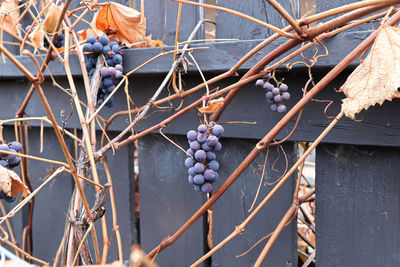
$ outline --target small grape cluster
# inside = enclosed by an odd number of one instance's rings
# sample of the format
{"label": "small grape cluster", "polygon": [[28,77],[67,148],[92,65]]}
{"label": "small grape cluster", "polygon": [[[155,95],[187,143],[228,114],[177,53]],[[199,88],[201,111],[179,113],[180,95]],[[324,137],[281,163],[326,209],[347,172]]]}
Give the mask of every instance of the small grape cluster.
{"label": "small grape cluster", "polygon": [[219,168],[219,164],[216,158],[216,154],[213,153],[221,150],[222,146],[219,140],[224,131],[224,128],[214,122],[210,122],[208,126],[202,124],[198,126],[197,131],[192,130],[188,131],[187,136],[188,142],[190,147],[187,151],[187,157],[185,161],[185,165],[188,169],[188,180],[190,184],[192,184],[195,191],[208,193],[212,191],[212,183],[219,179],[219,175],[217,171]]}
{"label": "small grape cluster", "polygon": [[[57,35],[56,39],[53,44],[56,48],[60,48],[64,46],[64,33],[61,33]],[[44,42],[43,44],[45,48],[49,48],[50,45],[47,39],[48,38],[44,38]],[[29,25],[25,27],[25,32],[28,32],[29,28],[30,30],[31,25]],[[42,23],[45,21],[42,19],[38,19],[38,23]],[[34,26],[32,30],[32,33],[36,28],[36,26]],[[49,38],[52,39],[52,35],[49,35]]]}
{"label": "small grape cluster", "polygon": [[[107,67],[102,67],[100,71],[101,79],[97,96],[97,100],[96,107],[100,106],[109,95],[115,88],[122,78],[122,73],[123,69],[122,65],[123,59],[122,57],[123,51],[120,47],[117,42],[114,41],[110,42],[108,37],[105,35],[100,36],[98,39],[92,35],[87,38],[86,42],[83,47],[83,52],[87,53],[86,56],[87,56],[86,67],[90,80],[94,74],[96,66],[97,58],[100,54],[103,54],[105,58]],[[107,107],[113,107],[113,98],[112,96],[106,104]]]}
{"label": "small grape cluster", "polygon": [[290,99],[290,94],[288,91],[288,87],[285,83],[280,83],[278,87],[275,87],[272,83],[268,82],[271,77],[271,73],[266,76],[262,78],[264,79],[259,79],[255,82],[256,87],[264,88],[266,91],[266,98],[268,103],[271,104],[271,110],[275,112],[283,113],[287,111],[287,107],[282,102]]}
{"label": "small grape cluster", "polygon": [[[6,168],[11,169],[17,167],[20,163],[20,159],[18,156],[9,154],[1,153],[0,151],[0,165]],[[17,153],[21,151],[22,151],[22,144],[16,141],[14,141],[8,144],[0,144],[0,150],[2,150]],[[0,191],[0,199],[4,199],[8,202],[12,202],[16,200],[16,196],[11,197],[1,190]]]}

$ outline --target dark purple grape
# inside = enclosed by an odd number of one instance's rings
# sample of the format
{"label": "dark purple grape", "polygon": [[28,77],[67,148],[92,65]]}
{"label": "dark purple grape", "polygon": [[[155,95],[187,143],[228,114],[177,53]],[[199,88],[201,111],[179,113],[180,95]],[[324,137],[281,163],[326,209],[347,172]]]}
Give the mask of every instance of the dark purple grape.
{"label": "dark purple grape", "polygon": [[103,45],[99,42],[95,42],[93,45],[93,52],[98,53],[100,53],[102,51],[103,47]]}
{"label": "dark purple grape", "polygon": [[[9,148],[7,144],[1,144],[0,146],[0,150],[9,151]],[[4,157],[8,154],[3,153],[0,152],[0,157]]]}
{"label": "dark purple grape", "polygon": [[191,184],[193,184],[193,179],[194,177],[190,175],[188,177],[188,182]]}
{"label": "dark purple grape", "polygon": [[207,131],[207,126],[202,124],[200,125],[199,125],[197,130],[198,130],[199,133],[206,133]]}
{"label": "dark purple grape", "polygon": [[191,131],[188,131],[187,135],[187,139],[191,141],[195,141],[197,137],[197,132],[193,130],[189,130]]}
{"label": "dark purple grape", "polygon": [[279,95],[280,93],[279,89],[275,87],[275,88],[272,89],[272,93],[275,95]]}
{"label": "dark purple grape", "polygon": [[215,153],[211,152],[207,152],[206,155],[206,160],[211,161],[211,160],[215,160],[216,158],[216,157]]}
{"label": "dark purple grape", "polygon": [[116,72],[116,69],[113,67],[108,67],[108,69],[110,73],[111,76],[115,76]]}
{"label": "dark purple grape", "polygon": [[287,109],[285,105],[279,105],[277,109],[277,110],[279,113],[283,113],[286,112]]}
{"label": "dark purple grape", "polygon": [[107,55],[110,50],[111,52],[111,48],[107,45],[105,45],[104,47],[103,45],[102,53],[103,55]]}
{"label": "dark purple grape", "polygon": [[96,69],[91,69],[88,74],[89,77],[92,77]]}
{"label": "dark purple grape", "polygon": [[196,175],[196,171],[195,171],[194,167],[192,167],[188,169],[188,174],[192,176],[195,176]]}
{"label": "dark purple grape", "polygon": [[216,171],[219,169],[219,163],[215,160],[213,160],[208,163],[208,167],[213,170]]}
{"label": "dark purple grape", "polygon": [[203,173],[205,169],[204,165],[201,163],[196,163],[194,166],[194,171],[197,173]]}
{"label": "dark purple grape", "polygon": [[206,141],[208,145],[212,147],[216,146],[218,142],[218,138],[216,136],[212,135],[210,135],[209,137],[208,135],[207,141]]}
{"label": "dark purple grape", "polygon": [[286,92],[288,90],[288,86],[285,84],[283,83],[279,86],[279,90],[282,92]]}
{"label": "dark purple grape", "polygon": [[207,142],[203,143],[201,146],[202,150],[206,151],[207,152],[212,150],[212,146],[211,148],[207,143]]}
{"label": "dark purple grape", "polygon": [[186,152],[187,157],[194,156],[194,152],[190,147]]}
{"label": "dark purple grape", "polygon": [[187,158],[186,158],[185,162],[185,166],[188,168],[193,167],[195,163],[195,160],[193,158],[189,157]]}
{"label": "dark purple grape", "polygon": [[268,91],[272,91],[274,87],[271,83],[266,82],[263,87],[264,89]]}
{"label": "dark purple grape", "polygon": [[215,174],[214,182],[218,180],[219,179],[219,175],[216,171]]}
{"label": "dark purple grape", "polygon": [[190,144],[190,148],[196,151],[199,149],[200,149],[201,146],[199,142],[195,141],[192,141]]}
{"label": "dark purple grape", "polygon": [[112,47],[115,45],[119,45],[118,44],[116,41],[111,41],[113,42],[110,42],[109,46]]}
{"label": "dark purple grape", "polygon": [[[7,154],[5,158],[6,158],[7,161],[9,161],[15,158],[17,158],[17,157],[16,155],[8,154]],[[9,152],[12,152],[17,153],[17,151],[13,149],[8,149]]]}
{"label": "dark purple grape", "polygon": [[201,190],[205,193],[208,193],[212,191],[212,186],[211,184],[206,182],[207,183],[205,183],[201,186]]}
{"label": "dark purple grape", "polygon": [[274,98],[274,94],[270,91],[269,90],[266,94],[266,98],[269,99],[273,99]]}
{"label": "dark purple grape", "polygon": [[113,58],[114,59],[112,59],[115,64],[121,64],[122,62],[122,56],[120,54],[116,54]]}
{"label": "dark purple grape", "polygon": [[282,98],[285,100],[289,100],[290,98],[290,93],[289,92],[285,92],[282,94]]}
{"label": "dark purple grape", "polygon": [[215,125],[212,129],[212,134],[218,137],[219,137],[223,134],[224,130],[224,128],[220,125]]}
{"label": "dark purple grape", "polygon": [[267,80],[271,78],[272,74],[271,76],[271,73],[267,73],[269,74],[266,74],[263,78]]}
{"label": "dark purple grape", "polygon": [[[109,108],[113,107],[114,103],[113,104],[114,100],[114,96],[111,96],[109,100],[107,101],[106,106]],[[109,95],[105,95],[105,98],[109,97],[107,96]]]}
{"label": "dark purple grape", "polygon": [[196,192],[200,192],[201,190],[201,186],[195,184],[194,183],[193,188]]}
{"label": "dark purple grape", "polygon": [[277,111],[278,106],[276,104],[272,104],[270,108],[271,108],[271,110],[275,112],[276,111]]}
{"label": "dark purple grape", "polygon": [[94,44],[97,40],[95,36],[92,35],[88,37],[86,41],[87,43]]}
{"label": "dark purple grape", "polygon": [[193,177],[193,181],[194,183],[199,185],[203,184],[205,180],[203,175],[202,174],[198,174]]}
{"label": "dark purple grape", "polygon": [[195,152],[195,156],[194,156],[197,161],[201,161],[200,162],[205,160],[206,158],[206,152],[202,150],[199,150]]}
{"label": "dark purple grape", "polygon": [[107,54],[106,58],[109,59],[113,59],[113,58],[115,55],[116,54],[112,51],[109,51]]}
{"label": "dark purple grape", "polygon": [[93,68],[92,63],[88,61],[88,62],[85,63],[85,64],[87,71],[89,71]]}
{"label": "dark purple grape", "polygon": [[13,158],[9,160],[8,159],[9,167],[12,168],[17,167],[20,163],[20,158],[18,157],[14,157],[16,158]]}
{"label": "dark purple grape", "polygon": [[219,141],[214,147],[213,150],[217,152],[221,150],[222,149],[222,145]]}
{"label": "dark purple grape", "polygon": [[213,182],[216,176],[214,171],[212,169],[209,169],[205,170],[204,174],[204,178],[209,181],[212,182]]}
{"label": "dark purple grape", "polygon": [[14,141],[10,143],[9,146],[10,149],[13,149],[18,152],[22,151],[22,144],[16,141]]}
{"label": "dark purple grape", "polygon": [[6,195],[4,191],[0,190],[0,199],[5,199]]}
{"label": "dark purple grape", "polygon": [[111,45],[112,51],[116,54],[120,54],[121,52],[121,50],[119,46],[117,45],[113,45],[112,47]]}
{"label": "dark purple grape", "polygon": [[105,78],[103,81],[105,87],[110,87],[114,85],[113,82],[114,81],[110,78]]}
{"label": "dark purple grape", "polygon": [[264,80],[262,79],[258,79],[255,84],[256,87],[258,87],[262,88],[264,85]]}
{"label": "dark purple grape", "polygon": [[102,77],[108,77],[110,76],[110,72],[108,68],[107,67],[103,67],[100,69],[100,73]]}
{"label": "dark purple grape", "polygon": [[281,95],[279,94],[274,96],[274,100],[277,104],[278,103],[282,102],[283,99]]}
{"label": "dark purple grape", "polygon": [[96,107],[99,107],[104,101],[104,99],[100,98],[97,100]]}
{"label": "dark purple grape", "polygon": [[0,165],[3,167],[8,168],[9,165],[7,161],[5,160],[0,160]]}
{"label": "dark purple grape", "polygon": [[109,38],[105,35],[103,35],[99,37],[99,42],[104,46],[106,46],[109,42]]}
{"label": "dark purple grape", "polygon": [[115,64],[115,69],[122,72],[123,70],[123,68],[121,64],[117,64],[116,66]]}
{"label": "dark purple grape", "polygon": [[6,197],[4,199],[5,201],[10,202],[14,202],[16,200],[16,196],[14,196],[10,197],[6,195]]}
{"label": "dark purple grape", "polygon": [[83,49],[82,47],[83,52],[93,52],[93,45],[90,43],[86,43],[83,47]]}
{"label": "dark purple grape", "polygon": [[116,87],[114,86],[116,85],[113,85],[111,86],[106,89],[106,93],[111,94],[109,93],[113,92]]}
{"label": "dark purple grape", "polygon": [[197,135],[197,142],[199,142],[201,144],[205,143],[207,139],[208,135],[204,133],[201,133]]}
{"label": "dark purple grape", "polygon": [[115,64],[112,59],[106,59],[106,61],[107,65],[111,67],[111,66],[115,66]]}
{"label": "dark purple grape", "polygon": [[117,79],[121,79],[122,77],[123,76],[121,71],[117,70],[116,70],[115,74],[115,78]]}

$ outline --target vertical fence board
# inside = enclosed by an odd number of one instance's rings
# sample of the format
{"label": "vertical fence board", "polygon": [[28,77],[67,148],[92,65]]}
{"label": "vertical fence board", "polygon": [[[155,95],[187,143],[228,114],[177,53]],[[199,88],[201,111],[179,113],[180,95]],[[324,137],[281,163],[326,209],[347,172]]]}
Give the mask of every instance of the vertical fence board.
{"label": "vertical fence board", "polygon": [[[273,32],[261,25],[225,12],[217,11],[216,26],[216,38],[238,38],[242,40],[253,39],[262,39],[272,34]],[[217,3],[220,6],[235,10],[263,21],[275,26],[281,28],[287,25],[287,22],[264,0],[237,1],[225,0],[218,0]],[[297,12],[294,7],[292,7],[289,0],[278,1],[291,15],[295,17]]]}
{"label": "vertical fence board", "polygon": [[[290,179],[276,194],[248,225],[244,232],[213,255],[212,260],[212,266],[251,266],[256,260],[265,244],[264,241],[248,254],[240,258],[234,257],[244,252],[263,237],[273,231],[290,206],[292,200],[294,180]],[[245,220],[249,214],[249,209],[256,193],[260,178],[253,170],[260,168],[265,161],[265,151],[246,170],[240,177],[213,207],[213,241],[215,246],[233,231],[235,227]],[[284,229],[265,260],[263,266],[297,266],[297,232],[296,219]],[[257,142],[253,140],[237,139],[222,139],[223,150],[216,157],[221,163],[220,179],[216,185],[220,186],[235,169],[247,155]],[[271,147],[265,175],[269,182],[276,181],[285,169],[285,161],[282,152],[274,167],[278,172],[270,169],[278,156],[276,147]],[[296,157],[293,143],[284,144],[284,150],[287,155],[289,168],[293,163]],[[266,187],[262,186],[256,206],[262,200],[273,187],[273,184]]]}
{"label": "vertical fence board", "polygon": [[317,147],[316,162],[316,216],[317,266],[399,266],[400,260],[400,231],[399,227],[400,215],[399,205],[400,201],[400,181],[398,176],[399,170],[400,151],[388,148],[355,146],[332,145],[322,144]]}
{"label": "vertical fence board", "polygon": [[[145,252],[148,252],[159,244],[164,238],[173,233],[201,206],[202,201],[201,193],[195,192],[191,187],[187,181],[187,170],[184,165],[184,161],[186,157],[184,153],[162,137],[158,135],[149,135],[139,140],[139,182],[141,215],[140,219],[141,225],[141,244]],[[202,220],[199,220],[173,245],[158,255],[156,261],[161,266],[189,266],[192,262],[203,254],[203,241]],[[185,136],[173,136],[174,141],[183,147],[187,147],[187,141]]]}

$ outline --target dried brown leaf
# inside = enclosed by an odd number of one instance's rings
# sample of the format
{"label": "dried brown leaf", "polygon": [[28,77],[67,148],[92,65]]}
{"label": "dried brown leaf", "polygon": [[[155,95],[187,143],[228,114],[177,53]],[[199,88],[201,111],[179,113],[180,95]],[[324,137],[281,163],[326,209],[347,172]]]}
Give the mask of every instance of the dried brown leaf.
{"label": "dried brown leaf", "polygon": [[45,32],[44,31],[43,26],[40,22],[39,24],[37,24],[35,29],[29,34],[29,37],[31,41],[35,46],[37,49],[44,48],[44,36]]}
{"label": "dried brown leaf", "polygon": [[205,107],[199,108],[199,111],[202,113],[214,113],[217,109],[218,108],[222,106],[224,102],[224,98],[222,96],[221,98],[215,99],[210,100],[208,104],[210,104],[209,105]]}
{"label": "dried brown leaf", "polygon": [[347,97],[343,100],[342,109],[347,117],[354,119],[356,114],[363,109],[367,109],[377,103],[381,105],[386,100],[390,101],[394,98],[400,97],[400,92],[397,90],[400,86],[400,26],[383,26],[378,34],[374,43],[367,57],[353,72],[348,78],[345,83],[341,88]]}
{"label": "dried brown leaf", "polygon": [[27,196],[29,192],[28,188],[23,184],[19,176],[15,172],[4,167],[3,168],[0,164],[0,190],[4,191],[5,194],[9,196],[15,196],[21,193],[22,193],[23,198]]}
{"label": "dried brown leaf", "polygon": [[50,35],[53,35],[56,27],[57,22],[62,12],[63,6],[63,4],[59,5],[52,3],[47,12],[46,18],[45,19],[43,23],[43,28],[46,33]]}
{"label": "dried brown leaf", "polygon": [[0,28],[2,28],[6,30],[11,33],[18,34],[17,28],[16,27],[16,23],[19,16],[19,9],[17,9],[19,2],[19,0],[3,0],[0,6]]}

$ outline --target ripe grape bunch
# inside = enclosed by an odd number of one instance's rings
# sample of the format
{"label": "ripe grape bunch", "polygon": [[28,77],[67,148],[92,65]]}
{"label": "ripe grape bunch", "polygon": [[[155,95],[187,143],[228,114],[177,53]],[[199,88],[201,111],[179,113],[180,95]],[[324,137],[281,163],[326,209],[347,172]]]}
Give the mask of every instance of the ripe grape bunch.
{"label": "ripe grape bunch", "polygon": [[255,84],[257,87],[261,87],[265,89],[266,91],[266,98],[268,103],[271,104],[271,110],[275,112],[283,113],[287,111],[287,107],[282,102],[290,99],[290,94],[288,91],[288,87],[285,83],[281,83],[276,87],[271,83],[269,81],[271,77],[271,73],[267,75],[262,78],[264,79],[258,79]]}
{"label": "ripe grape bunch", "polygon": [[[90,81],[96,69],[97,58],[100,54],[104,55],[106,62],[106,67],[102,67],[100,71],[101,79],[97,96],[97,101],[96,105],[98,108],[115,88],[118,84],[122,78],[122,73],[123,69],[122,64],[123,60],[122,57],[123,51],[120,47],[117,42],[114,41],[110,42],[108,37],[105,35],[100,36],[98,39],[92,35],[87,38],[86,42],[83,47],[83,52],[85,52],[87,59],[86,63],[86,67]],[[113,95],[106,104],[106,106],[111,108],[113,105]]]}
{"label": "ripe grape bunch", "polygon": [[[16,167],[20,164],[20,159],[18,156],[9,154],[3,153],[0,152],[0,165],[6,168],[11,169],[15,168]],[[15,141],[12,142],[8,144],[0,144],[0,150],[2,150],[17,153],[21,151],[22,150],[22,146],[19,142]],[[11,197],[7,195],[4,191],[0,190],[0,199],[4,199],[8,202],[12,202],[16,200],[16,196]]]}
{"label": "ripe grape bunch", "polygon": [[[64,46],[64,33],[59,33],[56,37],[56,38],[53,44],[56,48],[60,48]],[[50,46],[48,41],[47,38],[44,38],[44,42],[43,45],[45,48],[49,48],[49,46]],[[25,32],[29,32],[27,31],[30,29],[31,25],[29,25],[25,27]],[[36,22],[40,24],[44,22],[44,20],[40,18],[40,19]],[[36,26],[34,26],[31,32],[33,32],[36,28]],[[49,38],[52,39],[52,35],[49,35]]]}
{"label": "ripe grape bunch", "polygon": [[216,154],[213,153],[221,150],[222,146],[219,140],[224,131],[224,128],[214,122],[209,122],[208,127],[204,124],[198,125],[197,132],[193,130],[188,131],[187,136],[188,142],[190,147],[187,151],[187,157],[185,161],[185,165],[188,169],[188,180],[190,184],[192,184],[195,191],[208,193],[212,191],[212,183],[219,179],[219,175],[217,171],[219,168],[219,164],[216,158]]}

